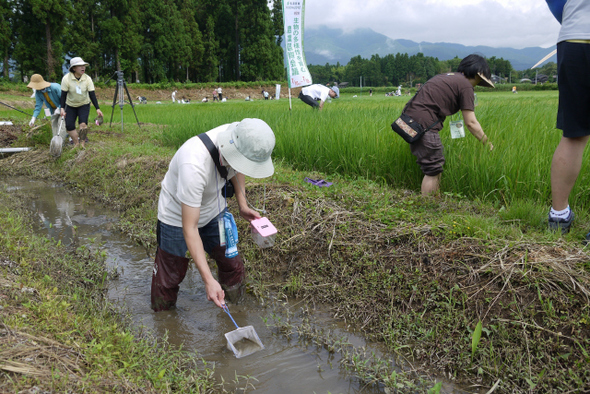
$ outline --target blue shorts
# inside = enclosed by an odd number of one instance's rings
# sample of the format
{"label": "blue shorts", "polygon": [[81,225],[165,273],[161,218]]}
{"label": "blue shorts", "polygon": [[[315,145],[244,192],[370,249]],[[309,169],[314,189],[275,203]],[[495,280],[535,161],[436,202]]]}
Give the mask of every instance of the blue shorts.
{"label": "blue shorts", "polygon": [[563,130],[563,136],[567,138],[573,138],[586,136],[590,135],[590,44],[562,41],[557,46],[559,102],[556,127]]}
{"label": "blue shorts", "polygon": [[[171,226],[158,220],[156,233],[158,246],[166,252],[176,256],[185,257],[188,250],[184,236],[182,227]],[[207,254],[211,255],[213,248],[220,245],[220,241],[218,220],[226,212],[224,211],[202,228],[199,228],[199,233],[205,250]]]}

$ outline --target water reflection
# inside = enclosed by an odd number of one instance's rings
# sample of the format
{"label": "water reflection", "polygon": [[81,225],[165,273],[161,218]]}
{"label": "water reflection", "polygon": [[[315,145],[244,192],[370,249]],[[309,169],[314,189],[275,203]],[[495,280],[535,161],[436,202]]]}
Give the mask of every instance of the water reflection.
{"label": "water reflection", "polygon": [[[168,336],[171,343],[195,352],[209,362],[214,362],[217,376],[227,382],[233,382],[236,375],[254,377],[251,381],[258,393],[300,394],[305,393],[378,393],[378,388],[365,386],[348,377],[338,369],[339,358],[313,346],[308,348],[295,341],[276,336],[265,325],[262,318],[270,315],[271,311],[261,306],[253,299],[247,299],[243,304],[230,306],[231,314],[240,327],[252,325],[266,349],[238,360],[228,348],[224,334],[236,329],[231,320],[220,308],[207,301],[203,282],[194,267],[190,268],[181,286],[176,310],[154,313],[150,307],[150,288],[153,259],[147,256],[146,250],[127,239],[115,229],[117,214],[102,207],[83,196],[71,194],[68,190],[58,185],[21,178],[10,178],[3,181],[4,190],[17,191],[33,197],[31,208],[39,217],[39,232],[57,240],[66,245],[78,246],[92,244],[102,247],[107,252],[107,264],[120,272],[119,278],[109,284],[108,297],[119,306],[129,312],[132,320],[138,327],[142,325],[160,337]],[[352,336],[350,340],[360,346],[366,345],[361,338]],[[448,385],[443,392],[463,392]],[[243,387],[244,379],[237,387]]]}

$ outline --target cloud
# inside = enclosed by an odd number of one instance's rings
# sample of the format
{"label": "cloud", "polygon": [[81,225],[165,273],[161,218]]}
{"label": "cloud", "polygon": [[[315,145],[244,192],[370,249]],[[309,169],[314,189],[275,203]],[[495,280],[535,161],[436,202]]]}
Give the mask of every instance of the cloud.
{"label": "cloud", "polygon": [[520,48],[536,46],[549,47],[555,44],[559,30],[559,24],[553,17],[545,3],[539,0],[425,0],[323,0],[306,2],[305,19],[306,27],[318,27],[322,25],[349,31],[359,28],[370,28],[393,39],[407,39],[419,42],[447,42],[473,46],[482,45],[494,47],[505,47]]}

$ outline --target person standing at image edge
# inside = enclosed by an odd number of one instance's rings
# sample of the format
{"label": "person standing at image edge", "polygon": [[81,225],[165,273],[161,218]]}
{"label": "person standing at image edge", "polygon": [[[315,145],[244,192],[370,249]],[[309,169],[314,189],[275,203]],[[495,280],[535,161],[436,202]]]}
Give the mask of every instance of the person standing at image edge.
{"label": "person standing at image edge", "polygon": [[[69,74],[64,75],[61,84],[61,97],[60,101],[61,109],[61,116],[65,117],[66,129],[73,141],[75,148],[80,144],[83,148],[87,134],[87,126],[90,108],[90,101],[95,106],[98,116],[102,118],[103,114],[99,107],[95,92],[95,88],[92,79],[85,72],[88,63],[84,62],[81,57],[75,57],[70,60]],[[76,130],[76,120],[78,120],[80,133]]]}
{"label": "person standing at image edge", "polygon": [[[547,0],[550,9],[556,18],[561,23],[561,27],[557,42],[557,65],[559,98],[556,127],[564,132],[553,156],[551,167],[551,186],[552,204],[548,216],[548,228],[553,231],[559,231],[563,234],[568,233],[574,220],[575,216],[569,205],[569,196],[575,184],[581,169],[584,151],[590,137],[590,0]],[[585,237],[585,243],[590,242],[590,231]]]}

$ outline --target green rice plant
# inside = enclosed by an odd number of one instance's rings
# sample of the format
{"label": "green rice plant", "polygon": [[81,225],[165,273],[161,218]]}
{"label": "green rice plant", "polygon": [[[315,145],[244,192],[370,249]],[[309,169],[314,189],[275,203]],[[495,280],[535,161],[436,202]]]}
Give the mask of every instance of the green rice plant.
{"label": "green rice plant", "polygon": [[480,341],[482,332],[482,323],[483,322],[479,321],[475,328],[475,329],[472,335],[472,350],[471,359],[473,360],[476,351]]}
{"label": "green rice plant", "polygon": [[[355,97],[344,93],[341,98],[325,104],[323,111],[315,111],[294,97],[290,111],[288,100],[247,102],[240,100],[231,100],[225,103],[193,103],[189,105],[162,103],[134,107],[140,122],[165,125],[157,138],[163,146],[178,148],[189,138],[223,124],[253,117],[265,120],[275,132],[277,139],[273,157],[285,160],[296,169],[383,181],[396,187],[418,190],[423,175],[406,143],[390,129],[390,125],[400,114],[409,97],[387,97],[380,95]],[[444,147],[446,161],[440,191],[496,203],[498,207],[508,207],[518,201],[526,200],[545,208],[550,202],[550,170],[553,153],[561,137],[561,132],[555,128],[558,92],[554,91],[527,91],[517,95],[506,92],[478,92],[477,118],[495,148],[491,152],[466,131],[467,137],[460,139],[451,139],[447,121],[440,133]],[[583,167],[570,199],[570,204],[582,210],[589,208],[590,173],[585,155]],[[123,110],[126,133],[136,138],[142,130],[128,131],[128,125],[133,125],[135,120],[131,107],[126,105]],[[119,127],[120,111],[116,106],[113,113],[113,128]],[[105,108],[105,118],[109,121],[112,108]]]}

